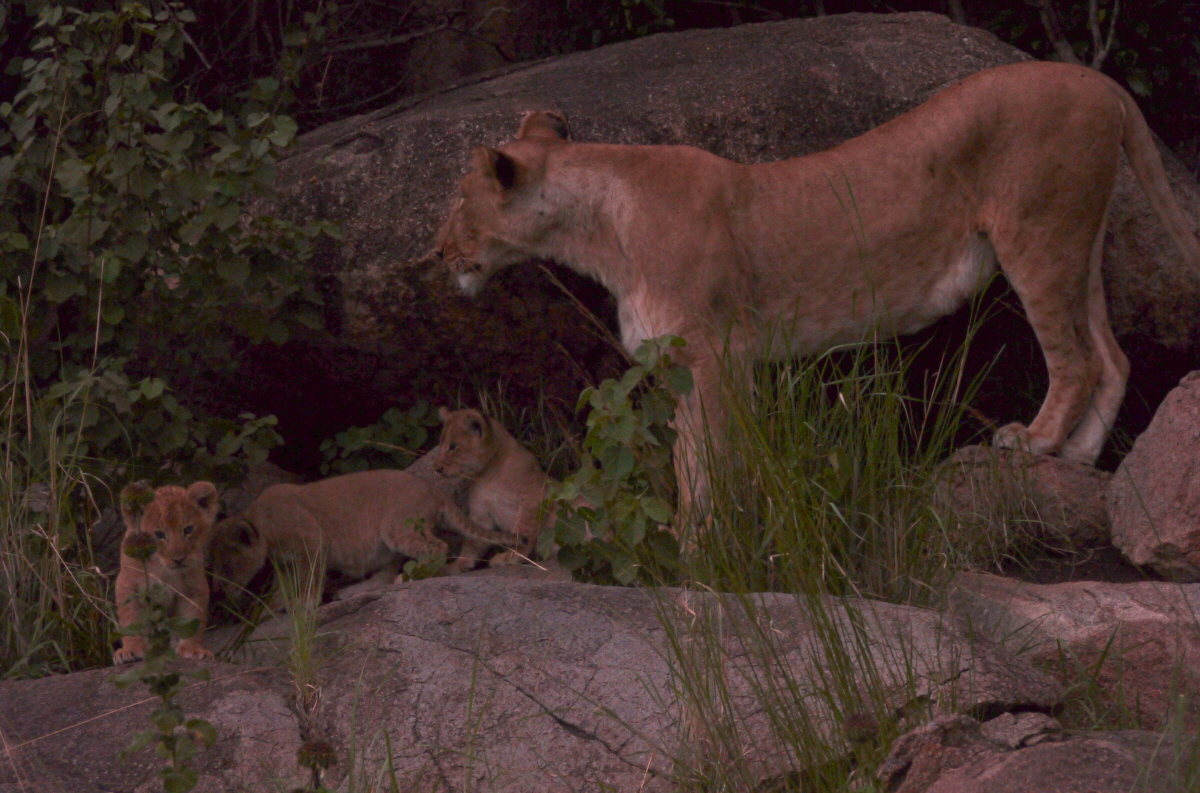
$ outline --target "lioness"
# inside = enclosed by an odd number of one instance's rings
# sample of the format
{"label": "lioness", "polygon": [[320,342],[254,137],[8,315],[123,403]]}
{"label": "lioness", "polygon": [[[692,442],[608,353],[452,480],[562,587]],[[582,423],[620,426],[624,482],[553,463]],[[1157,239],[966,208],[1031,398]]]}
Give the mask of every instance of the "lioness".
{"label": "lioness", "polygon": [[1048,394],[1032,425],[1009,424],[998,431],[996,443],[1094,464],[1122,400],[1129,368],[1107,321],[1101,274],[1101,246],[1120,153],[1123,148],[1149,202],[1190,265],[1200,270],[1200,247],[1168,184],[1149,130],[1133,99],[1111,79],[1082,66],[1030,61],[986,70],[951,85],[919,107],[829,151],[774,163],[741,165],[689,146],[634,146],[568,142],[564,119],[544,111],[526,116],[514,141],[498,149],[479,147],[430,257],[448,264],[462,290],[474,295],[497,269],[534,258],[552,259],[600,281],[616,298],[623,345],[631,352],[646,338],[672,333],[688,340],[680,361],[691,367],[696,385],[677,418],[679,440],[675,452],[682,504],[703,505],[706,487],[699,465],[703,415],[716,428],[725,416],[717,384],[721,358],[728,353],[741,360],[815,353],[871,335],[912,333],[957,308],[986,282],[998,263],[1019,297],[1042,348],[1049,372]]}
{"label": "lioness", "polygon": [[[174,608],[178,616],[198,619],[200,624],[196,634],[178,641],[175,652],[182,658],[212,658],[214,654],[203,646],[209,594],[205,571],[205,552],[219,507],[218,492],[210,482],[195,482],[187,488],[168,486],[153,489],[144,481],[125,486],[120,495],[121,512],[126,526],[115,589],[119,625],[125,629],[138,619],[142,608],[133,596],[149,585],[161,584],[174,595]],[[147,641],[142,635],[125,635],[113,656],[114,664],[118,665],[142,658],[148,648]]]}
{"label": "lioness", "polygon": [[[375,470],[348,474],[301,485],[277,484],[268,487],[244,513],[217,523],[211,552],[214,588],[244,588],[269,559],[311,565],[320,560],[324,565],[314,578],[324,583],[327,568],[356,579],[382,572],[394,579],[399,570],[394,566],[398,556],[418,557],[445,556],[449,547],[432,533],[435,525],[442,525],[460,534],[493,544],[517,546],[521,539],[512,534],[479,526],[468,519],[440,489],[402,470]],[[448,565],[449,572],[458,572],[474,564],[475,559],[459,559]],[[364,589],[382,582],[375,576]]]}
{"label": "lioness", "polygon": [[[519,443],[500,422],[470,408],[452,412],[443,407],[438,409],[443,426],[435,458],[435,470],[444,476],[465,478],[470,482],[468,490],[469,518],[480,525],[500,528],[522,538],[524,546],[514,551],[503,552],[492,559],[491,565],[511,563],[532,552],[546,520],[540,508],[550,479],[543,471],[536,457]],[[486,543],[465,539],[461,555],[477,559],[487,547]]]}

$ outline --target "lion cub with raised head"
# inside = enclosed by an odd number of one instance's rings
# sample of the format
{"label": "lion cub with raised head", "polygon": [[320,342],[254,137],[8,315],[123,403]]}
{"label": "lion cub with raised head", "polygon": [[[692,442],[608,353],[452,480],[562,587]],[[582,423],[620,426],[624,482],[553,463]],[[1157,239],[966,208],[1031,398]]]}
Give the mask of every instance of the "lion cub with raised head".
{"label": "lion cub with raised head", "polygon": [[[547,484],[552,480],[543,471],[535,456],[516,441],[501,423],[472,408],[451,412],[443,406],[439,411],[443,426],[435,459],[435,469],[443,476],[469,479],[468,499],[470,520],[482,525],[498,527],[523,539],[523,545],[515,551],[502,552],[491,560],[492,565],[520,562],[521,554],[529,555],[536,546],[539,534],[549,518],[541,509]],[[489,544],[472,540],[464,542],[461,557],[477,560]]]}
{"label": "lion cub with raised head", "polygon": [[[370,578],[358,591],[388,583],[398,575],[397,561],[400,556],[417,557],[446,556],[449,546],[433,534],[434,525],[442,525],[461,535],[500,545],[515,546],[519,537],[480,526],[468,519],[442,490],[402,470],[377,470],[348,474],[301,485],[277,484],[267,488],[244,513],[218,523],[212,549],[214,588],[244,588],[269,559],[281,562],[324,565],[317,580],[323,582],[326,570],[333,570],[353,578]],[[448,564],[448,572],[457,573],[475,562],[460,559]]]}
{"label": "lion cub with raised head", "polygon": [[[121,548],[120,567],[115,586],[119,625],[125,629],[140,617],[141,607],[133,596],[150,585],[161,584],[174,594],[176,615],[198,619],[201,625],[195,634],[177,642],[176,653],[182,658],[212,659],[213,653],[203,646],[209,594],[205,571],[205,554],[219,507],[218,492],[212,483],[200,481],[187,487],[165,486],[154,490],[145,482],[132,483],[122,490],[120,500],[126,531]],[[122,646],[114,653],[113,662],[118,665],[142,658],[148,648],[147,640],[139,635],[122,636]],[[150,552],[149,558],[135,558],[138,545]]]}

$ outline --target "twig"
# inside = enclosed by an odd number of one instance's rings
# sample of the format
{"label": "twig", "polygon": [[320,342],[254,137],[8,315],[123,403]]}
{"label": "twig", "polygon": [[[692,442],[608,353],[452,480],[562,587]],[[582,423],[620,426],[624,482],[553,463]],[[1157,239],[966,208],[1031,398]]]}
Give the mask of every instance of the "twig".
{"label": "twig", "polygon": [[1040,14],[1043,26],[1060,59],[1064,62],[1079,65],[1083,65],[1064,33],[1053,0],[1040,0]]}
{"label": "twig", "polygon": [[1098,0],[1089,0],[1089,25],[1093,42],[1093,56],[1091,60],[1091,67],[1099,70],[1111,49],[1114,40],[1115,28],[1119,13],[1119,0],[1115,0],[1109,22],[1109,27],[1107,39],[1103,38],[1100,25]]}

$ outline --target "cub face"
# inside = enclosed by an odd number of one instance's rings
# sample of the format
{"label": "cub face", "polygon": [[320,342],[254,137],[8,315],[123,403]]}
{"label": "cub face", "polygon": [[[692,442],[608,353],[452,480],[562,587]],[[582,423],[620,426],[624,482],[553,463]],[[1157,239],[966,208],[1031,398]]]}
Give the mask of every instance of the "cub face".
{"label": "cub face", "polygon": [[217,592],[224,590],[235,592],[244,588],[267,562],[267,543],[261,532],[242,516],[235,516],[221,521],[214,527],[210,553],[213,590]]}
{"label": "cub face", "polygon": [[496,455],[495,436],[489,419],[477,410],[467,409],[452,412],[443,407],[438,409],[443,426],[434,462],[435,469],[439,474],[449,477],[475,478],[487,468]]}
{"label": "cub face", "polygon": [[566,122],[559,114],[544,112],[527,114],[516,139],[501,150],[479,146],[472,151],[472,168],[460,183],[460,194],[439,234],[429,259],[444,263],[454,276],[460,290],[471,296],[476,296],[489,278],[500,269],[529,259],[540,241],[557,226],[559,211],[544,189],[547,157],[551,146],[564,142],[568,135]]}
{"label": "cub face", "polygon": [[146,482],[139,482],[126,486],[121,493],[121,508],[126,530],[122,548],[136,535],[145,534],[155,542],[155,549],[149,562],[169,572],[203,568],[205,551],[212,534],[213,523],[219,508],[218,492],[212,483],[200,481],[194,483],[187,488],[168,486],[152,489]]}

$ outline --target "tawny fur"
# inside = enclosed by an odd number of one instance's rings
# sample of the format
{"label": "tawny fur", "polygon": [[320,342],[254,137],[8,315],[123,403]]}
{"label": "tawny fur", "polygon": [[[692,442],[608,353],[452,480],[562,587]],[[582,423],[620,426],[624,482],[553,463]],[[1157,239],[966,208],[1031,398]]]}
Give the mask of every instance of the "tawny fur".
{"label": "tawny fur", "polygon": [[[435,458],[435,469],[440,475],[468,479],[469,518],[480,525],[500,528],[523,539],[522,548],[497,554],[491,561],[491,565],[514,563],[532,554],[543,528],[552,517],[540,509],[551,479],[543,471],[536,457],[519,443],[500,422],[472,409],[450,411],[443,407],[438,410],[443,426]],[[464,541],[461,556],[478,558],[489,545],[478,541]]]}
{"label": "tawny fur", "polygon": [[[404,471],[380,470],[348,474],[301,485],[277,484],[267,488],[243,514],[218,523],[212,549],[214,586],[242,589],[269,560],[310,566],[322,559],[325,568],[317,571],[316,581],[325,582],[325,570],[335,570],[353,579],[373,576],[371,584],[390,583],[399,572],[398,557],[444,557],[448,550],[446,543],[432,533],[435,526],[443,526],[465,537],[475,537],[490,543],[512,546],[520,541],[516,536],[472,523],[442,490]],[[470,565],[457,559],[448,566],[448,572],[458,572]],[[377,574],[390,577],[386,583]]]}
{"label": "tawny fur", "polygon": [[607,145],[566,141],[564,120],[550,113],[529,114],[514,141],[496,150],[480,147],[432,255],[446,262],[463,290],[475,294],[495,270],[533,258],[552,259],[600,281],[616,298],[623,345],[632,352],[644,338],[674,333],[689,343],[679,358],[692,369],[696,388],[680,410],[675,456],[683,506],[703,504],[707,493],[701,468],[702,418],[718,429],[726,414],[717,385],[724,355],[740,361],[812,353],[878,335],[913,333],[956,309],[987,282],[998,261],[1024,306],[1047,361],[1050,389],[1032,425],[1009,424],[998,431],[998,443],[1094,464],[1124,396],[1129,364],[1114,339],[1106,313],[1100,263],[1106,217],[1122,148],[1149,202],[1191,267],[1200,271],[1200,245],[1173,195],[1147,125],[1131,96],[1096,70],[1058,63],[1032,62],[989,69],[953,84],[913,111],[825,152],[773,163],[741,165],[692,147]]}
{"label": "tawny fur", "polygon": [[[138,620],[142,608],[132,597],[148,585],[161,584],[175,595],[175,615],[199,620],[200,626],[193,636],[182,639],[177,643],[176,652],[182,658],[210,659],[214,656],[203,644],[208,612],[209,589],[205,573],[205,557],[219,505],[217,489],[210,482],[196,482],[188,487],[166,486],[153,490],[144,481],[126,486],[121,495],[122,514],[126,527],[115,590],[119,624],[124,628]],[[141,635],[126,635],[113,657],[114,664],[119,665],[143,658],[148,645]],[[127,555],[124,548],[131,537],[139,532],[147,534],[157,542],[157,547],[149,560],[142,562]]]}

